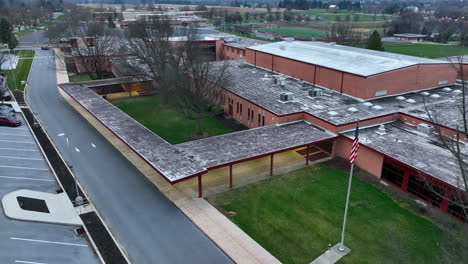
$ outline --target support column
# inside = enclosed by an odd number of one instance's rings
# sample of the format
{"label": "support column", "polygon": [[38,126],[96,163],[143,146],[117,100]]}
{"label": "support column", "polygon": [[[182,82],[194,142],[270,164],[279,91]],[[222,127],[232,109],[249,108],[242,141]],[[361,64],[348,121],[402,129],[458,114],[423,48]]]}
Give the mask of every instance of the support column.
{"label": "support column", "polygon": [[271,156],[270,165],[270,176],[273,176],[273,166],[274,154],[271,154],[270,158]]}
{"label": "support column", "polygon": [[403,191],[407,192],[408,185],[409,179],[410,178],[409,171],[405,171],[403,177],[401,188]]}
{"label": "support column", "polygon": [[306,166],[310,165],[309,164],[309,149],[310,149],[309,145],[307,145],[307,149],[306,160]]}
{"label": "support column", "polygon": [[233,187],[233,180],[232,169],[232,165],[230,165],[229,168],[229,184],[231,190]]}
{"label": "support column", "polygon": [[440,210],[442,210],[444,212],[448,212],[448,208],[450,196],[451,193],[449,188],[444,188],[444,198],[441,202],[440,206]]}
{"label": "support column", "polygon": [[203,197],[202,182],[202,174],[199,174],[198,177],[198,197],[201,198]]}

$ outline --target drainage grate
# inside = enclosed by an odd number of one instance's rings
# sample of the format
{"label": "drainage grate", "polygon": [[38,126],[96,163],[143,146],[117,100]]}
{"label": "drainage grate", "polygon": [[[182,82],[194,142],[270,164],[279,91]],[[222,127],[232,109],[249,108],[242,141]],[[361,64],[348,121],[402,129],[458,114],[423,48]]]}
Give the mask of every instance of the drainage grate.
{"label": "drainage grate", "polygon": [[29,211],[32,211],[46,213],[50,213],[50,212],[45,201],[45,200],[38,199],[20,196],[16,198],[21,209]]}

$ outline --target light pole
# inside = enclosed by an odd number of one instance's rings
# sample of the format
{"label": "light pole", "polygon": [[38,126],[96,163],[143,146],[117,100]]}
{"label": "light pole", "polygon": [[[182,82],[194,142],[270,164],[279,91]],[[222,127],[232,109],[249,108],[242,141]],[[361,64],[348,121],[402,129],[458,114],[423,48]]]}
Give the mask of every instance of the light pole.
{"label": "light pole", "polygon": [[[76,205],[80,205],[83,204],[83,198],[84,197],[80,196],[77,179],[75,174],[73,174],[75,185],[76,195],[75,199],[75,203]],[[70,155],[70,159],[72,162],[72,152],[70,148],[70,144],[68,136],[64,133],[61,133],[57,135],[60,137],[65,137],[69,154]],[[75,149],[78,153],[79,151],[79,149],[75,147]]]}

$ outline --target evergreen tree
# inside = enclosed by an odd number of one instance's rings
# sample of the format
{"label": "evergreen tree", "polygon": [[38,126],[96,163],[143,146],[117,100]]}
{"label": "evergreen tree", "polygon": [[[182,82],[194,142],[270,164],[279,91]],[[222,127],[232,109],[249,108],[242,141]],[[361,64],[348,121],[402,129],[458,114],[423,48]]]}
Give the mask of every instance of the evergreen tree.
{"label": "evergreen tree", "polygon": [[1,18],[0,21],[0,43],[8,43],[12,36],[12,28],[10,23],[5,18]]}
{"label": "evergreen tree", "polygon": [[380,35],[375,29],[369,38],[367,48],[368,49],[382,51],[384,51],[384,47],[383,47]]}
{"label": "evergreen tree", "polygon": [[12,35],[8,42],[8,50],[9,48],[11,52],[12,51],[18,46],[19,42],[17,37],[13,35]]}
{"label": "evergreen tree", "polygon": [[108,27],[112,29],[115,29],[116,27],[116,25],[114,21],[113,20],[112,16],[109,16],[108,19]]}

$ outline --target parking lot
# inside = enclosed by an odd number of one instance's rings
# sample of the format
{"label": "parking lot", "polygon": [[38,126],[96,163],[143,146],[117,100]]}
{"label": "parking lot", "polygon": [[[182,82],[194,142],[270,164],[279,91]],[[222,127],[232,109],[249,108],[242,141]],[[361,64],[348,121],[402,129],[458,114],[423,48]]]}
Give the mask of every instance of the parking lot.
{"label": "parking lot", "polygon": [[[87,263],[100,263],[90,243],[83,237],[77,236],[74,231],[75,227],[60,225],[13,220],[6,217],[1,207],[0,218],[0,263],[58,264]],[[12,191],[23,189],[55,193],[58,188],[55,178],[50,170],[27,125],[21,115],[17,114],[24,124],[18,127],[8,127],[0,126],[0,197]]]}

